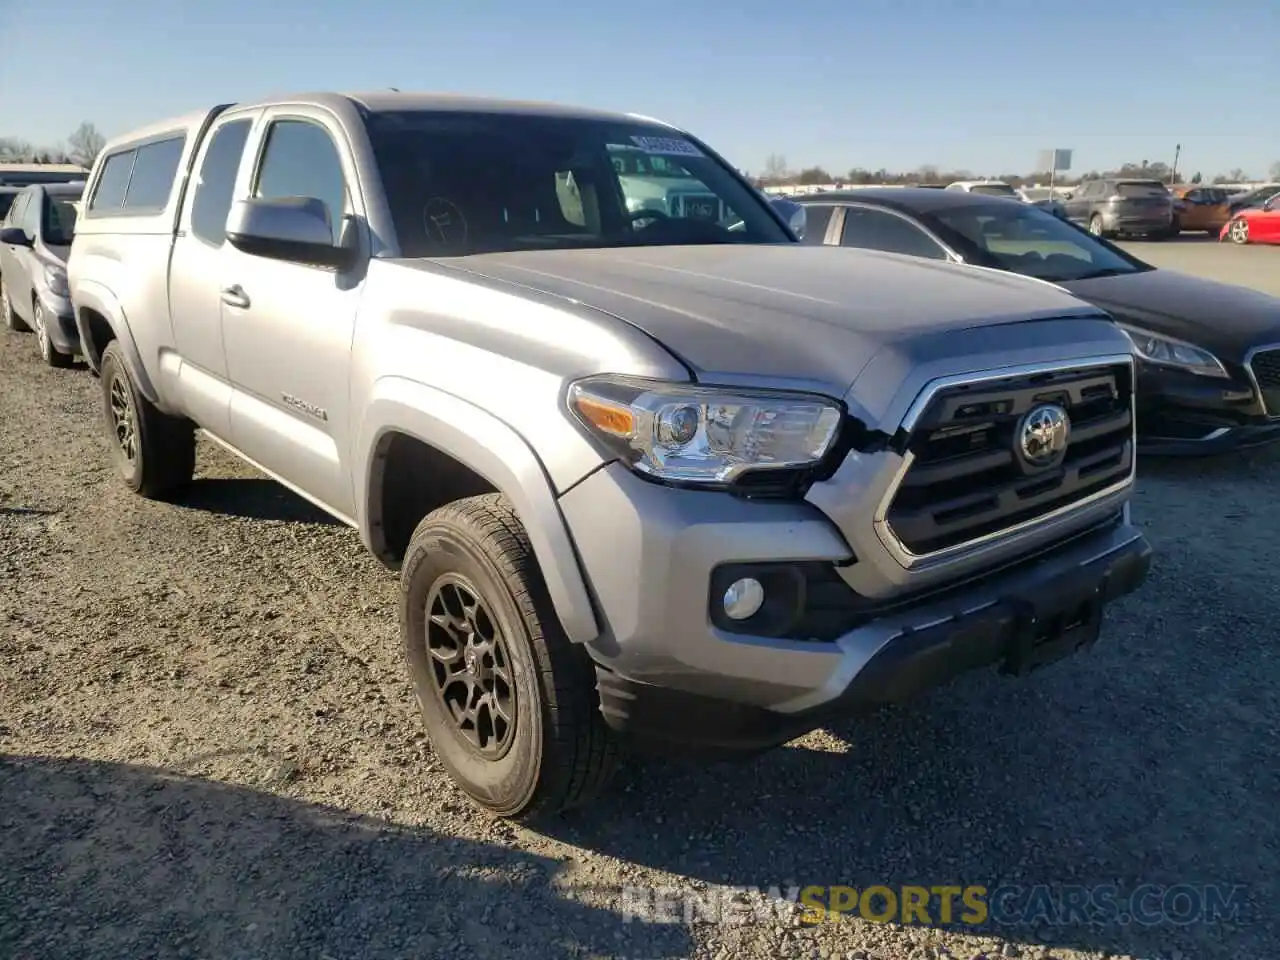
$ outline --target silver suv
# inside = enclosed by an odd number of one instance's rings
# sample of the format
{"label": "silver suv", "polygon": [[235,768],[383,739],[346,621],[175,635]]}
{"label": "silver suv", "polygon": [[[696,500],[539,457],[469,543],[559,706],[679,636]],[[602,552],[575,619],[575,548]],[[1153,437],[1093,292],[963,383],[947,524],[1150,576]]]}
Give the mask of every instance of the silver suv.
{"label": "silver suv", "polygon": [[[755,188],[697,137],[650,119],[554,106],[393,93],[321,94],[226,106],[151,126],[108,143],[92,172],[67,271],[84,350],[101,379],[104,418],[121,478],[145,497],[176,497],[192,477],[197,429],[358,530],[366,546],[400,575],[403,650],[435,750],[460,787],[499,815],[529,817],[585,801],[605,782],[620,745],[740,756],[990,664],[1020,674],[1094,642],[1105,604],[1143,582],[1151,551],[1128,517],[1134,473],[1133,362],[1128,338],[1099,310],[1046,284],[985,270],[878,253],[804,247]],[[620,172],[617,157],[653,156],[682,190],[716,202],[654,201],[649,179]]]}

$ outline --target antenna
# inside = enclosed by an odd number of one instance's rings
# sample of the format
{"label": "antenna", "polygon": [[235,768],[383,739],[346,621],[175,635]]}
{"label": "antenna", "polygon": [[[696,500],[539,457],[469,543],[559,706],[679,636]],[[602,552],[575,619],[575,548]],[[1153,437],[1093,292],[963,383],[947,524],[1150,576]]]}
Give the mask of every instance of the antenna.
{"label": "antenna", "polygon": [[393,87],[388,87],[389,90],[393,92],[400,92],[399,88]]}

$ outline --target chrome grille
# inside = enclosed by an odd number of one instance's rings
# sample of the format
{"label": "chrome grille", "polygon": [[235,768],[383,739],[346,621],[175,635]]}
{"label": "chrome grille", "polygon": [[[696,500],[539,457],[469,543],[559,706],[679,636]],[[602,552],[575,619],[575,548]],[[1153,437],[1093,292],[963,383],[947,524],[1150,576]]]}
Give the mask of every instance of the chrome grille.
{"label": "chrome grille", "polygon": [[1249,367],[1258,390],[1264,411],[1268,416],[1275,417],[1280,416],[1280,346],[1258,350],[1249,358]]}
{"label": "chrome grille", "polygon": [[[1133,374],[1131,363],[1047,370],[947,387],[934,394],[912,428],[906,444],[907,465],[885,514],[888,530],[910,554],[920,557],[958,548],[1086,502],[1131,482],[1134,470],[1135,444],[1132,408]],[[1041,404],[1056,404],[1067,412],[1071,425],[1065,449],[1051,466],[1036,470],[1017,452],[1024,415]]]}

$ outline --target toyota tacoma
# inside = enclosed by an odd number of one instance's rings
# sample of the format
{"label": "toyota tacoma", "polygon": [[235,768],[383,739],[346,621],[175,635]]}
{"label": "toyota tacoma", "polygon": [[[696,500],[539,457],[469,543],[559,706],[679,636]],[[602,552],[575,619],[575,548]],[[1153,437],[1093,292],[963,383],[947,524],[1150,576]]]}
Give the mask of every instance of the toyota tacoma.
{"label": "toyota tacoma", "polygon": [[[1128,515],[1135,473],[1132,344],[1104,312],[1046,284],[981,269],[801,245],[785,219],[733,167],[693,134],[649,118],[542,104],[392,92],[363,95],[316,94],[218,106],[113,139],[93,166],[67,269],[82,347],[101,382],[103,415],[115,465],[127,486],[147,498],[176,498],[193,477],[197,431],[358,530],[366,547],[399,575],[403,653],[434,749],[460,788],[495,814],[525,819],[585,802],[603,786],[621,746],[737,757],[774,747],[827,722],[909,697],[981,666],[1022,674],[1094,643],[1107,604],[1144,581],[1151,549]],[[636,158],[680,185],[655,198]]]}

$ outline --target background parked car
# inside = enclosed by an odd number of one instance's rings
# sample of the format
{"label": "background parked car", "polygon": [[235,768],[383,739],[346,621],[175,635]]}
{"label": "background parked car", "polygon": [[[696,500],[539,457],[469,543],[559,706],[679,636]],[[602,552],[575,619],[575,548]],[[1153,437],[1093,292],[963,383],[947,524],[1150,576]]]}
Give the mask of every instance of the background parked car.
{"label": "background parked car", "polygon": [[1280,191],[1258,207],[1250,207],[1239,210],[1221,230],[1218,238],[1231,240],[1235,243],[1243,245],[1251,243],[1268,244],[1280,244]]}
{"label": "background parked car", "polygon": [[82,195],[84,183],[32,185],[22,190],[12,205],[0,229],[0,314],[10,330],[34,329],[41,355],[50,366],[61,367],[69,366],[80,347],[65,271],[77,217],[75,203]]}
{"label": "background parked car", "polygon": [[1095,236],[1110,237],[1125,234],[1167,238],[1174,230],[1174,198],[1165,185],[1158,180],[1125,178],[1085,180],[1065,198],[1067,219],[1087,227]]}
{"label": "background parked car", "polygon": [[1066,209],[1063,201],[1058,198],[1054,189],[1047,187],[1028,187],[1019,189],[1017,193],[1019,198],[1028,203],[1061,218],[1066,219]]}
{"label": "background parked car", "polygon": [[1229,213],[1233,215],[1240,210],[1251,208],[1261,208],[1264,203],[1280,193],[1280,184],[1268,184],[1230,197],[1228,203]]}
{"label": "background parked car", "polygon": [[0,186],[14,186],[21,187],[35,184],[72,182],[77,181],[84,182],[88,172],[75,164],[28,164],[0,163]]}
{"label": "background parked car", "polygon": [[1175,226],[1178,231],[1202,231],[1216,238],[1230,217],[1228,202],[1229,196],[1224,189],[1210,186],[1182,184],[1172,188],[1171,193],[1180,204],[1175,215]]}
{"label": "background parked car", "polygon": [[807,243],[867,248],[1006,271],[1053,283],[1107,311],[1129,335],[1139,360],[1137,418],[1141,452],[1165,454],[1207,453],[1280,439],[1280,299],[1256,291],[1153,267],[1101,238],[1025,204],[955,192],[868,189],[796,200],[809,208]]}

